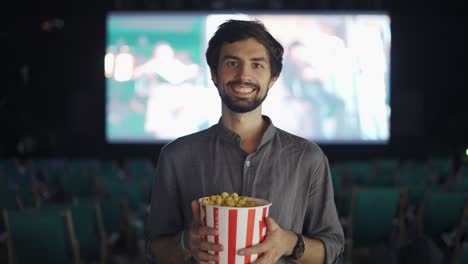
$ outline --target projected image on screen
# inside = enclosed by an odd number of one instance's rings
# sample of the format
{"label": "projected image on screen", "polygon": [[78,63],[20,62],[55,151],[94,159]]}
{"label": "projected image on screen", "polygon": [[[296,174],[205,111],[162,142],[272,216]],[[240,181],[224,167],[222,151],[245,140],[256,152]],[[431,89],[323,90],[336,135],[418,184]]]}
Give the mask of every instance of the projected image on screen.
{"label": "projected image on screen", "polygon": [[290,14],[280,13],[224,14],[182,13],[110,13],[107,20],[107,41],[105,61],[106,87],[106,137],[110,143],[161,143],[208,128],[219,121],[221,114],[221,102],[215,86],[211,80],[210,71],[205,58],[207,43],[220,24],[229,19],[259,19],[283,46],[285,50],[282,73],[263,104],[263,113],[269,116],[277,127],[316,142],[325,144],[342,143],[384,143],[389,140],[390,100],[389,96],[390,56],[391,37],[389,17],[385,14],[329,13]]}

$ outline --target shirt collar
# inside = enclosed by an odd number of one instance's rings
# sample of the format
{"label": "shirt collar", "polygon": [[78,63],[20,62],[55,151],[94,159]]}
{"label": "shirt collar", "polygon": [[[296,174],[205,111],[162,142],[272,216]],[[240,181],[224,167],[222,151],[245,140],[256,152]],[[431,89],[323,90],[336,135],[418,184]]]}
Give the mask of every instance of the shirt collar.
{"label": "shirt collar", "polygon": [[[217,130],[217,134],[223,138],[237,145],[239,145],[240,141],[240,137],[238,134],[231,130],[225,127],[222,122],[222,118],[220,118],[217,125],[218,129]],[[276,128],[269,117],[265,115],[262,115],[263,120],[267,122],[268,126],[264,133],[261,141],[257,149],[261,147],[272,139],[276,132]]]}

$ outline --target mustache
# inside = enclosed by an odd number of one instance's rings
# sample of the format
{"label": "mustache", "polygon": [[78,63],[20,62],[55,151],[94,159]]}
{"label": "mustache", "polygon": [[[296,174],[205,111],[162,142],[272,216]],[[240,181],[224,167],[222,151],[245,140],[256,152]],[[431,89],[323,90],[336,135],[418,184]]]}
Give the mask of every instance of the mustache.
{"label": "mustache", "polygon": [[260,89],[260,86],[257,84],[250,82],[243,82],[239,80],[234,80],[236,81],[231,81],[227,83],[228,86],[239,85],[245,86],[249,86],[258,90]]}

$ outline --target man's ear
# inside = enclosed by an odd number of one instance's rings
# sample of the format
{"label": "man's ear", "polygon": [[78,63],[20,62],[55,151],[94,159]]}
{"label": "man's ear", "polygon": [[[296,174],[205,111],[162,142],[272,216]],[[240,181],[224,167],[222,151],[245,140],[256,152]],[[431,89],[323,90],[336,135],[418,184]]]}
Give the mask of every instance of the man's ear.
{"label": "man's ear", "polygon": [[217,85],[217,81],[218,83],[217,76],[217,75],[215,71],[211,71],[211,78],[213,82],[215,85],[216,87]]}
{"label": "man's ear", "polygon": [[272,87],[278,78],[278,76],[273,77],[271,78],[269,83],[268,90]]}

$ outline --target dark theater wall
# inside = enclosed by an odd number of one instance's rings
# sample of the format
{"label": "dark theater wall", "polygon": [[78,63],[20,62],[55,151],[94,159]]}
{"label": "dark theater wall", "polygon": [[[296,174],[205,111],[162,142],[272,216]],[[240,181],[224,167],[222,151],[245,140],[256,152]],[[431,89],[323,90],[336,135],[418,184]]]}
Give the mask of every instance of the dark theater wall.
{"label": "dark theater wall", "polygon": [[[5,77],[6,85],[2,87],[0,104],[1,138],[0,156],[6,157],[18,155],[41,157],[47,156],[94,157],[157,156],[161,145],[107,145],[104,136],[104,76],[103,72],[105,7],[96,7],[96,11],[86,15],[67,15],[59,16],[65,21],[63,29],[47,32],[39,27],[45,16],[15,18],[0,38],[6,44]],[[400,12],[393,12],[392,20],[391,95],[392,112],[391,127],[392,136],[390,144],[385,146],[361,146],[357,145],[339,146],[322,146],[331,158],[340,159],[382,156],[419,157],[429,154],[458,155],[454,152],[467,144],[466,104],[461,92],[467,88],[466,74],[467,42],[464,33],[465,16],[460,16],[417,13],[413,15]]]}

